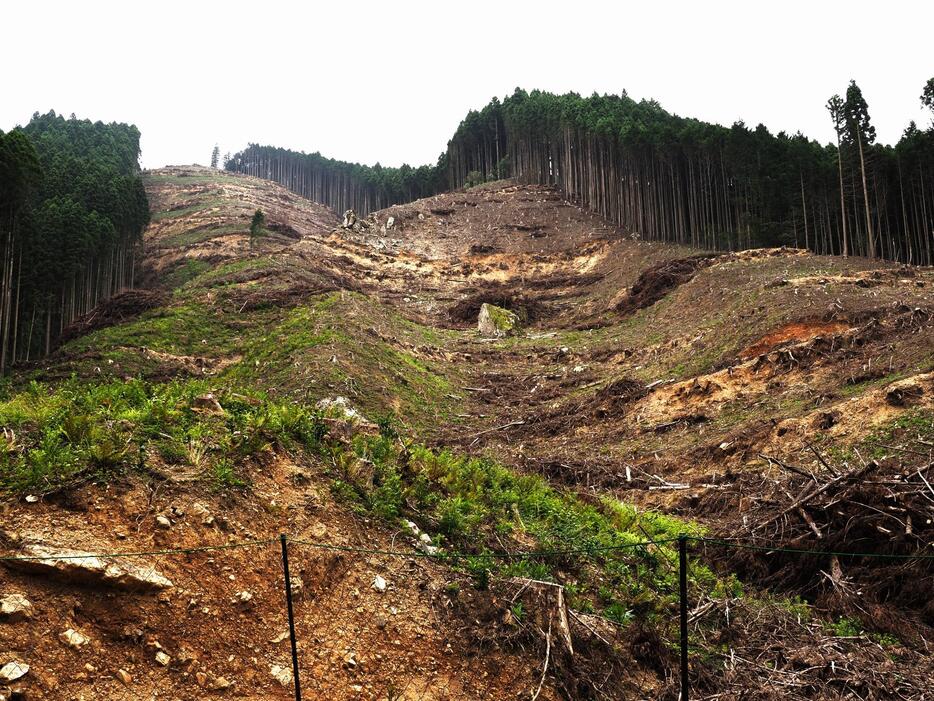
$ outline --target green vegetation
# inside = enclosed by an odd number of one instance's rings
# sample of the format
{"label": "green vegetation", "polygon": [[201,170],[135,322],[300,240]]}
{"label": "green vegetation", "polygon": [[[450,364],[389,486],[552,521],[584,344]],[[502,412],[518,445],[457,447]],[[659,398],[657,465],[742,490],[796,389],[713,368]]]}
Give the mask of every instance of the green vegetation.
{"label": "green vegetation", "polygon": [[195,279],[211,268],[210,263],[200,259],[192,258],[187,258],[182,264],[176,267],[168,274],[163,279],[163,284],[170,289],[176,289]]}
{"label": "green vegetation", "polygon": [[[934,126],[923,131],[912,121],[895,147],[877,144],[866,101],[853,81],[842,98],[835,96],[831,113],[838,136],[837,144],[824,146],[799,134],[772,134],[761,124],[752,129],[740,122],[727,127],[672,115],[653,100],[636,101],[625,95],[562,95],[518,89],[502,101],[496,98],[480,111],[470,111],[448,144],[447,175],[452,189],[507,176],[533,182],[559,184],[575,202],[641,233],[644,239],[684,243],[704,248],[732,250],[762,246],[797,245],[822,253],[851,253],[928,264],[934,261],[928,235],[934,189],[927,173],[934,162]],[[923,105],[930,104],[930,82],[921,98]]]}
{"label": "green vegetation", "polygon": [[856,620],[845,616],[839,618],[835,621],[831,621],[825,624],[825,628],[836,637],[848,638],[861,637],[867,637],[880,645],[884,647],[898,647],[902,645],[901,641],[893,635],[882,633],[866,631],[864,627]]}
{"label": "green vegetation", "polygon": [[[277,402],[257,393],[216,392],[220,409],[207,396],[212,387],[204,379],[155,384],[139,380],[92,385],[73,379],[53,388],[36,382],[0,404],[0,422],[6,429],[0,442],[0,491],[10,494],[46,493],[85,481],[118,479],[125,476],[180,472],[221,489],[249,486],[251,459],[272,446],[284,451],[297,451],[324,460],[334,479],[334,493],[376,517],[392,522],[403,516],[417,519],[440,544],[460,553],[445,556],[483,582],[492,574],[518,575],[555,580],[569,578],[575,603],[625,622],[632,616],[650,616],[673,603],[676,591],[676,551],[672,542],[646,546],[636,544],[647,539],[668,541],[682,534],[701,535],[699,527],[659,513],[641,511],[608,498],[592,504],[550,487],[541,477],[520,475],[491,460],[432,450],[399,435],[394,419],[381,418],[379,435],[356,432],[350,445],[330,436],[321,412],[305,404]],[[697,562],[691,568],[692,582],[708,590],[736,589],[737,583],[719,579]],[[504,548],[523,556],[493,557]]]}
{"label": "green vegetation", "polygon": [[361,216],[397,203],[407,202],[447,190],[446,156],[442,155],[435,166],[422,166],[415,168],[405,164],[398,168],[383,167],[379,163],[369,166],[326,158],[319,153],[307,154],[274,147],[250,144],[247,148],[226,160],[224,165],[227,170],[262,177],[270,177],[300,195],[331,207],[339,213],[351,208]]}
{"label": "green vegetation", "polygon": [[252,217],[249,229],[250,239],[250,247],[253,248],[258,238],[264,235],[264,228],[266,219],[264,213],[258,208],[254,213]]}
{"label": "green vegetation", "polygon": [[[596,503],[585,503],[576,496],[555,489],[539,476],[520,475],[494,461],[430,449],[406,440],[399,441],[384,433],[379,436],[357,435],[351,453],[332,450],[329,455],[335,479],[334,492],[342,498],[354,500],[364,512],[391,521],[401,516],[412,517],[433,534],[434,540],[458,554],[448,556],[452,564],[471,573],[481,587],[491,576],[521,576],[567,583],[574,607],[599,611],[621,622],[651,616],[675,602],[677,582],[677,549],[672,540],[681,535],[702,535],[701,527],[660,513],[642,511],[607,497]],[[696,561],[691,567],[692,582],[706,590],[740,592],[736,581],[720,579]],[[657,545],[636,545],[647,540],[667,541]],[[503,550],[524,554],[502,557]]]}
{"label": "green vegetation", "polygon": [[847,447],[831,443],[828,447],[828,455],[837,463],[849,463],[869,459],[879,460],[891,454],[892,450],[891,446],[903,443],[905,439],[930,443],[934,442],[934,410],[923,408],[909,410],[896,418],[882,424]]}
{"label": "green vegetation", "polygon": [[162,471],[166,466],[181,465],[219,487],[248,485],[250,475],[242,470],[243,460],[259,453],[271,443],[283,449],[315,448],[325,431],[318,415],[308,407],[266,401],[261,395],[220,394],[224,410],[215,413],[203,399],[212,389],[205,380],[194,380],[155,384],[138,380],[90,385],[73,379],[53,388],[36,383],[0,405],[0,422],[6,430],[0,441],[0,491],[17,494],[50,492],[83,480],[108,480],[132,472]]}
{"label": "green vegetation", "polygon": [[134,126],[66,119],[51,112],[45,115],[35,114],[27,126],[0,135],[0,251],[4,272],[0,290],[0,373],[13,362],[48,354],[64,327],[112,295],[133,284],[136,247],[150,216],[138,166],[140,132]]}

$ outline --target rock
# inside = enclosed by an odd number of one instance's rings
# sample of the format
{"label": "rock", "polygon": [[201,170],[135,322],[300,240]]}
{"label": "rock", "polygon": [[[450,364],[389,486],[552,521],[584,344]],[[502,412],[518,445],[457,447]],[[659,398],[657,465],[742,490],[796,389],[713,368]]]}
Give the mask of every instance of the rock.
{"label": "rock", "polygon": [[155,657],[156,662],[163,667],[167,667],[171,661],[171,657],[163,651],[159,650],[161,651],[156,652]]}
{"label": "rock", "polygon": [[0,598],[0,617],[11,622],[21,620],[32,617],[32,604],[24,595],[17,593],[11,593]]}
{"label": "rock", "polygon": [[155,519],[156,525],[161,528],[166,529],[171,529],[172,523],[170,519],[164,515],[158,515]]}
{"label": "rock", "polygon": [[29,559],[10,560],[4,562],[7,566],[23,571],[46,576],[54,576],[69,582],[99,586],[103,585],[130,591],[152,591],[163,590],[173,587],[173,583],[150,565],[136,565],[125,559],[108,560],[86,552],[53,548],[39,543],[23,545],[19,554]]}
{"label": "rock", "polygon": [[241,591],[236,594],[235,597],[236,602],[244,606],[250,605],[253,600],[253,596],[251,592],[245,591]]}
{"label": "rock", "polygon": [[90,638],[73,629],[67,629],[67,630],[58,635],[60,641],[68,647],[75,649],[79,649],[88,643]]}
{"label": "rock", "polygon": [[287,687],[290,686],[293,680],[293,675],[292,670],[288,667],[284,667],[277,665],[273,665],[270,669],[270,673],[275,680],[283,686]]}
{"label": "rock", "polygon": [[206,414],[219,415],[224,414],[224,410],[212,392],[207,394],[195,397],[192,403],[192,410]]}
{"label": "rock", "polygon": [[327,414],[348,420],[352,423],[357,422],[368,423],[366,417],[356,410],[346,398],[342,396],[337,396],[333,398],[325,398],[316,403],[316,408]]}
{"label": "rock", "polygon": [[215,518],[205,506],[196,502],[192,505],[191,510],[192,514],[201,518],[202,525],[209,527],[213,526],[215,522]]}
{"label": "rock", "polygon": [[132,683],[132,677],[126,670],[122,669],[118,669],[114,676],[127,687]]}
{"label": "rock", "polygon": [[509,310],[486,303],[483,303],[478,318],[478,330],[481,335],[488,337],[502,338],[513,334],[517,329],[519,322],[519,317]]}
{"label": "rock", "polygon": [[301,577],[297,575],[290,575],[290,587],[293,599],[298,599],[302,597],[304,592],[304,583]]}
{"label": "rock", "polygon": [[377,591],[382,593],[386,591],[387,586],[387,582],[381,575],[376,575],[372,584],[372,588]]}
{"label": "rock", "polygon": [[224,677],[216,677],[210,681],[209,686],[212,690],[224,690],[229,688],[234,684]]}
{"label": "rock", "polygon": [[30,668],[28,664],[17,662],[9,662],[0,669],[0,682],[7,683],[15,681],[28,674]]}
{"label": "rock", "polygon": [[24,662],[8,662],[0,668],[0,682],[13,682],[26,676],[29,672],[29,665]]}
{"label": "rock", "polygon": [[419,536],[419,540],[426,545],[431,544],[432,540],[429,534],[425,533],[423,533]]}
{"label": "rock", "polygon": [[353,209],[347,209],[344,214],[341,226],[346,229],[352,228],[357,221],[356,215]]}
{"label": "rock", "polygon": [[394,217],[391,216],[387,219],[385,227],[387,231],[392,229],[394,225],[395,222]]}
{"label": "rock", "polygon": [[32,503],[36,503],[39,501],[39,497],[35,495],[28,495],[24,498],[26,502],[32,504]]}

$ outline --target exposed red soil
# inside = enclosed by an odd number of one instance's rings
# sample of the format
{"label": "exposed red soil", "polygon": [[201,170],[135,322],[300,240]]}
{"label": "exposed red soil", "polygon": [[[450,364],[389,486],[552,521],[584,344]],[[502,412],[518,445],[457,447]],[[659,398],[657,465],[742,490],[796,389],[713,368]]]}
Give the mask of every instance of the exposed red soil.
{"label": "exposed red soil", "polygon": [[800,321],[787,324],[764,336],[755,343],[740,352],[739,358],[745,360],[768,352],[783,344],[794,342],[800,342],[809,340],[821,335],[839,333],[847,329],[848,325],[842,322]]}

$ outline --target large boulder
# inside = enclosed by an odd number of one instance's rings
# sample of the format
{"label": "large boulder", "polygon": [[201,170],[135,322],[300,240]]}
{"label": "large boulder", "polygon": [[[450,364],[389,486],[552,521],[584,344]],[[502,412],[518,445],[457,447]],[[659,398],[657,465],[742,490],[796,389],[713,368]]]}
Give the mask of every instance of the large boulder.
{"label": "large boulder", "polygon": [[483,303],[478,318],[478,330],[481,335],[489,337],[502,338],[513,334],[518,330],[519,322],[519,317],[511,311],[488,303]]}
{"label": "large boulder", "polygon": [[121,557],[107,558],[80,551],[54,548],[40,543],[25,544],[17,554],[17,559],[3,561],[6,566],[19,570],[81,584],[100,585],[126,590],[142,592],[164,590],[172,587],[173,583],[148,563],[133,562]]}

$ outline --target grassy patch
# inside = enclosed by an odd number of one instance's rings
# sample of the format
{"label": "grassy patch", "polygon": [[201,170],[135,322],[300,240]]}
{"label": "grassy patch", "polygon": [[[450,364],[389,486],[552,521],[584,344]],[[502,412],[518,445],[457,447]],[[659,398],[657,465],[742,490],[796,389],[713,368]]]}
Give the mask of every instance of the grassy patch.
{"label": "grassy patch", "polygon": [[[435,450],[385,436],[358,436],[353,442],[353,454],[332,455],[336,494],[355,501],[365,512],[389,520],[404,516],[413,518],[441,544],[448,547],[452,564],[472,573],[480,586],[492,576],[520,576],[561,582],[567,586],[574,607],[584,610],[596,610],[623,623],[633,618],[652,618],[675,604],[677,593],[677,550],[672,538],[703,533],[699,526],[657,512],[643,511],[607,497],[593,503],[555,489],[538,476],[520,475],[494,461]],[[693,584],[708,591],[739,591],[735,580],[721,580],[702,564],[693,561],[690,573]],[[648,540],[669,541],[655,545],[637,545]],[[501,556],[503,552],[516,552],[516,556]]]}
{"label": "grassy patch", "polygon": [[904,372],[894,372],[881,377],[864,380],[852,383],[845,384],[840,390],[840,395],[847,398],[854,397],[864,393],[868,390],[887,385],[906,376]]}
{"label": "grassy patch", "polygon": [[97,351],[110,347],[144,347],[163,352],[203,355],[207,354],[214,355],[233,351],[238,329],[228,324],[228,320],[222,312],[196,303],[190,303],[172,307],[166,307],[150,312],[131,322],[99,330],[66,345],[65,350],[70,353]]}
{"label": "grassy patch", "polygon": [[213,239],[220,236],[235,234],[242,234],[246,237],[249,232],[244,224],[227,224],[229,225],[212,226],[187,230],[176,235],[162,238],[152,244],[159,248],[182,248]]}
{"label": "grassy patch", "polygon": [[227,200],[217,197],[209,199],[201,200],[191,205],[181,208],[155,212],[152,216],[152,221],[160,221],[179,218],[198,212],[227,204]]}
{"label": "grassy patch", "polygon": [[264,398],[222,393],[223,411],[216,414],[199,408],[199,398],[211,389],[204,380],[152,384],[139,380],[91,385],[72,380],[53,389],[33,382],[26,391],[0,404],[0,422],[8,431],[0,440],[0,494],[46,493],[82,480],[109,480],[132,471],[146,471],[154,460],[165,465],[183,465],[201,474],[204,480],[223,488],[245,486],[250,477],[241,470],[245,459],[275,444],[284,449],[301,448],[314,450],[326,431],[317,413],[309,407],[272,402]]}
{"label": "grassy patch", "polygon": [[180,265],[171,270],[168,274],[164,276],[162,281],[168,288],[173,289],[180,287],[184,285],[210,269],[210,263],[201,259],[188,258]]}

